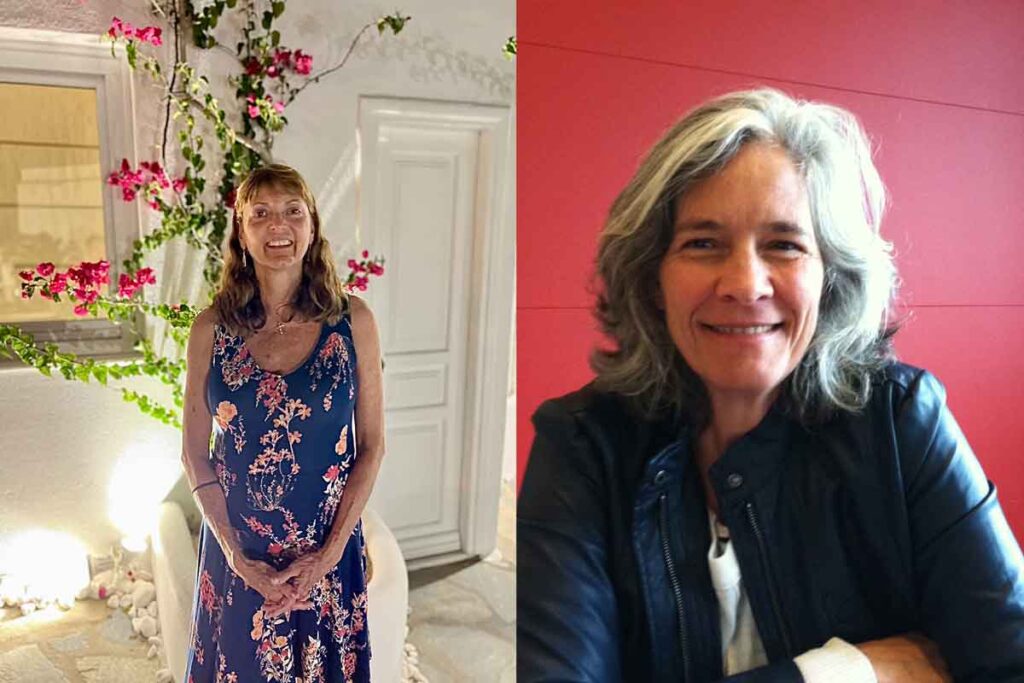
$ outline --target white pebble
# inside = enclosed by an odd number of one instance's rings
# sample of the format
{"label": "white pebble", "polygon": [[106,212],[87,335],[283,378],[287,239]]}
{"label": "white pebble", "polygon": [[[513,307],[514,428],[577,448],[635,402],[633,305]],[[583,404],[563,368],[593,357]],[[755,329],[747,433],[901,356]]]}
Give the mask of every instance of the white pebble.
{"label": "white pebble", "polygon": [[152,617],[147,615],[138,619],[139,625],[138,631],[142,636],[147,638],[156,635],[158,629],[156,620]]}
{"label": "white pebble", "polygon": [[107,601],[108,607],[115,609],[117,609],[121,607],[120,597],[116,595],[112,595]]}

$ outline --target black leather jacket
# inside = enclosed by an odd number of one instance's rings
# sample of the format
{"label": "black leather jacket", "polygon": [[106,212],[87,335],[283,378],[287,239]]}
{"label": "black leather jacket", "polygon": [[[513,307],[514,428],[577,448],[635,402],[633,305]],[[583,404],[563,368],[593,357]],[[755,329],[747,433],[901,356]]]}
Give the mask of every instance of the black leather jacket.
{"label": "black leather jacket", "polygon": [[[853,644],[917,630],[936,642],[956,681],[1024,681],[1024,562],[991,486],[946,405],[944,388],[931,374],[894,362],[874,383],[871,401],[861,414],[845,413],[809,430],[774,408],[757,427],[726,450],[709,472],[723,522],[729,527],[748,597],[770,665],[727,679],[733,681],[802,681],[792,658],[837,636]],[[705,558],[710,542],[705,499],[691,452],[689,428],[638,421],[619,397],[586,388],[542,405],[534,417],[536,435],[518,501],[517,606],[517,681],[713,681],[723,679],[718,609]]]}

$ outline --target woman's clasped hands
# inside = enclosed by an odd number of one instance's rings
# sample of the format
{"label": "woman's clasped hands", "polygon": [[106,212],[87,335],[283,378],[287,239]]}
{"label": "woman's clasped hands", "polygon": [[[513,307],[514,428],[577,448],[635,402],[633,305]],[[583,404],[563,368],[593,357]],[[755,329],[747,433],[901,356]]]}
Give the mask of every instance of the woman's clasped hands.
{"label": "woman's clasped hands", "polygon": [[260,593],[265,599],[263,610],[266,617],[273,618],[282,614],[287,616],[293,610],[313,609],[310,594],[314,585],[321,580],[332,567],[319,553],[313,552],[296,559],[287,567],[279,571],[266,562],[242,557],[235,561],[232,568],[246,585]]}

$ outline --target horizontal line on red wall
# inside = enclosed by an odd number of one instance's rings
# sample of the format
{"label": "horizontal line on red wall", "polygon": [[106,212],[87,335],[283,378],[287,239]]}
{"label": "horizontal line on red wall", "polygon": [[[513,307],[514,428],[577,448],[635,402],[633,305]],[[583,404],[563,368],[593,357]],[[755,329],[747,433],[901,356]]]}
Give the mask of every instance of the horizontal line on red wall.
{"label": "horizontal line on red wall", "polygon": [[990,308],[1024,308],[1024,304],[976,304],[973,303],[969,304],[914,304],[901,306],[901,308]]}
{"label": "horizontal line on red wall", "polygon": [[556,310],[564,310],[568,311],[575,310],[579,310],[588,311],[593,309],[589,306],[517,306],[517,310],[521,311]]}
{"label": "horizontal line on red wall", "polygon": [[862,90],[814,82],[795,80],[777,76],[736,71],[707,67],[691,64],[588,49],[527,41],[522,41],[523,45],[615,58],[666,66],[671,66],[707,72],[768,80],[796,85],[820,88],[843,92],[867,95],[920,103],[951,107],[967,110],[1024,117],[1024,112],[981,107],[930,99],[909,97],[882,92]]}
{"label": "horizontal line on red wall", "polygon": [[[930,308],[1024,308],[1024,303],[1020,304],[993,304],[971,303],[969,304],[905,304],[897,307],[901,309]],[[540,306],[529,305],[525,306],[517,306],[516,311],[544,311],[548,310],[561,311],[590,311],[594,307],[588,306]]]}

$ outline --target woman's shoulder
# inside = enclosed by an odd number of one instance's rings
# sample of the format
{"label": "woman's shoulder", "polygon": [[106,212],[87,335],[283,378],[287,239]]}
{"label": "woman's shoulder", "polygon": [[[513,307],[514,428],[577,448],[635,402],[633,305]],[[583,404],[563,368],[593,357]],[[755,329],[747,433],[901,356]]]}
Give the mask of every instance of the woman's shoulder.
{"label": "woman's shoulder", "polygon": [[603,415],[620,414],[626,406],[625,398],[615,393],[599,390],[593,381],[581,387],[566,394],[548,399],[541,403],[534,414],[534,422],[545,416],[561,415],[578,419],[584,419]]}
{"label": "woman's shoulder", "polygon": [[349,294],[344,309],[343,319],[347,318],[354,336],[359,336],[376,335],[377,325],[375,317],[371,308],[365,300],[357,296]]}
{"label": "woman's shoulder", "polygon": [[204,363],[212,356],[216,330],[219,321],[219,317],[214,307],[207,307],[198,314],[192,322],[188,336],[187,353],[190,365],[197,366]]}
{"label": "woman's shoulder", "polygon": [[946,390],[944,385],[931,371],[896,360],[892,360],[880,369],[874,376],[872,401],[884,400],[893,403],[893,410],[898,411],[909,403],[935,403],[944,404],[946,399]]}

